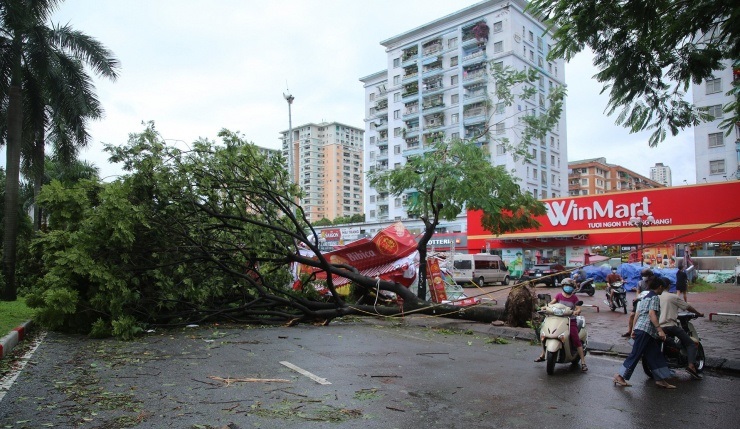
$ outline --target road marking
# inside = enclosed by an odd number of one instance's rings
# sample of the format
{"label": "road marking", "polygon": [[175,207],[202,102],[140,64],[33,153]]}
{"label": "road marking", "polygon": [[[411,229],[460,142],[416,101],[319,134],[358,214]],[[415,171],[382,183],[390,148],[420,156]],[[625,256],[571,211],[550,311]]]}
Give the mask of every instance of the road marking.
{"label": "road marking", "polygon": [[19,365],[17,368],[12,369],[7,378],[3,380],[0,380],[0,403],[7,393],[30,359],[33,354],[42,342],[46,335],[46,332],[42,332],[34,341],[32,346],[23,356],[18,359]]}
{"label": "road marking", "polygon": [[325,379],[320,377],[319,377],[314,374],[303,369],[289,362],[285,361],[278,362],[279,363],[315,381],[320,384],[325,385],[329,385],[332,384]]}

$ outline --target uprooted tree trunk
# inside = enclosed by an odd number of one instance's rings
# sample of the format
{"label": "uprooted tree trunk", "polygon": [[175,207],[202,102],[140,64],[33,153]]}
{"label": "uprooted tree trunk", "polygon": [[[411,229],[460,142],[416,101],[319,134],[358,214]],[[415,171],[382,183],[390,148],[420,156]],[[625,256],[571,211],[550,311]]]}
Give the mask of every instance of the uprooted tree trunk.
{"label": "uprooted tree trunk", "polygon": [[[280,157],[267,158],[237,135],[226,131],[222,131],[223,144],[217,145],[207,141],[197,141],[190,152],[181,152],[153,140],[153,127],[145,138],[135,139],[131,146],[115,150],[116,159],[126,162],[135,173],[127,179],[147,198],[152,198],[157,208],[148,222],[150,227],[166,236],[174,260],[166,264],[199,267],[201,280],[216,277],[228,279],[234,286],[219,291],[218,299],[210,298],[206,303],[187,300],[146,313],[144,322],[151,325],[198,323],[215,320],[270,324],[327,323],[333,319],[349,315],[401,316],[411,314],[422,314],[485,322],[504,319],[504,312],[500,309],[483,306],[464,307],[431,303],[418,298],[414,292],[401,284],[364,276],[354,266],[327,260],[318,247],[318,236],[300,205],[301,190],[289,180]],[[381,291],[393,292],[399,299],[390,303],[349,303],[338,293],[333,282],[334,276],[349,279],[360,295],[374,295]],[[289,268],[297,262],[322,273],[322,284],[329,292],[322,297],[310,293],[317,279],[302,275],[298,292],[290,287],[294,280]],[[160,250],[158,257],[167,252]]]}

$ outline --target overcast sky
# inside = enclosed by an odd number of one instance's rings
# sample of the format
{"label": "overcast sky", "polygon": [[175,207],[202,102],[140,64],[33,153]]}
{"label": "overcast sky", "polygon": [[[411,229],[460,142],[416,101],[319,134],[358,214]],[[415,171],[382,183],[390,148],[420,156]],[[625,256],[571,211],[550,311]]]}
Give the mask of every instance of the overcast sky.
{"label": "overcast sky", "polygon": [[[122,171],[108,162],[101,143],[124,144],[129,134],[143,130],[142,121],[154,120],[163,138],[191,142],[199,137],[215,138],[221,128],[240,131],[249,140],[261,146],[279,149],[279,132],[288,128],[288,106],[282,95],[287,86],[295,98],[292,110],[294,125],[324,121],[336,121],[363,128],[363,88],[358,79],[384,69],[388,57],[379,42],[474,4],[478,0],[370,0],[230,0],[193,1],[189,0],[65,0],[51,19],[54,23],[69,24],[104,43],[121,62],[120,78],[114,83],[96,80],[98,94],[105,111],[105,118],[92,124],[91,131],[94,142],[81,156],[101,168],[101,177],[114,176]],[[599,95],[601,87],[592,77],[596,72],[588,54],[580,54],[566,66],[568,155],[570,161],[603,156],[610,163],[618,164],[649,177],[649,167],[659,161],[671,167],[674,185],[695,183],[693,133],[689,131],[668,139],[654,150],[646,144],[649,133],[631,134],[614,124],[614,118],[603,115],[608,98]]]}

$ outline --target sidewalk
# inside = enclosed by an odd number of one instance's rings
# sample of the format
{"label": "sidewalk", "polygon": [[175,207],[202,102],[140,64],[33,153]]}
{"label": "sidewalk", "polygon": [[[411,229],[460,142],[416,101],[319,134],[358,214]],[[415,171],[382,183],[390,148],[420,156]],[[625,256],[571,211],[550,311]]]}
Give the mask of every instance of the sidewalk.
{"label": "sidewalk", "polygon": [[[688,297],[689,303],[704,314],[705,318],[695,319],[693,323],[701,337],[707,359],[706,366],[711,369],[732,372],[740,376],[740,317],[732,317],[715,315],[709,320],[710,313],[725,313],[740,314],[740,287],[729,284],[715,284],[716,288],[715,292],[690,293]],[[621,311],[613,313],[604,303],[604,291],[597,291],[593,297],[579,294],[585,305],[593,305],[597,307],[584,307],[583,315],[585,316],[589,337],[588,349],[594,353],[609,353],[627,355],[631,349],[627,339],[620,337],[627,329],[628,316]],[[518,328],[421,315],[419,316],[406,316],[403,320],[407,323],[426,327],[467,330],[495,337],[513,338],[530,341],[535,340],[533,330],[529,328]],[[26,322],[4,337],[0,339],[0,358],[8,355],[12,349],[24,336],[30,326],[30,322]],[[486,287],[484,291],[491,291],[499,306],[504,307],[509,288],[497,287]],[[553,296],[560,290],[555,288],[537,288],[537,293],[548,293]],[[479,289],[467,289],[466,293],[473,295],[480,293]],[[631,302],[634,293],[628,292],[628,301]]]}
{"label": "sidewalk", "polygon": [[[740,375],[740,317],[722,316],[715,315],[709,320],[710,313],[725,313],[740,314],[740,287],[729,284],[715,284],[716,292],[689,293],[688,302],[706,316],[692,321],[701,338],[706,356],[706,368],[729,372]],[[605,294],[602,289],[592,297],[582,294],[578,294],[579,299],[584,300],[584,305],[594,305],[598,307],[584,307],[582,315],[585,316],[589,339],[588,348],[591,353],[617,354],[626,356],[631,350],[628,339],[620,337],[627,329],[628,316],[621,310],[613,313],[604,302]],[[529,328],[516,328],[426,316],[406,316],[406,322],[428,327],[467,330],[487,335],[531,341],[535,339],[533,330]],[[503,307],[508,291],[503,289],[500,293],[493,292],[492,297],[497,300],[497,305]],[[560,289],[537,287],[537,294],[548,293],[554,297]],[[468,295],[479,294],[480,290],[466,289]],[[497,291],[502,287],[485,287],[485,291]],[[635,293],[628,292],[628,302],[632,302]]]}

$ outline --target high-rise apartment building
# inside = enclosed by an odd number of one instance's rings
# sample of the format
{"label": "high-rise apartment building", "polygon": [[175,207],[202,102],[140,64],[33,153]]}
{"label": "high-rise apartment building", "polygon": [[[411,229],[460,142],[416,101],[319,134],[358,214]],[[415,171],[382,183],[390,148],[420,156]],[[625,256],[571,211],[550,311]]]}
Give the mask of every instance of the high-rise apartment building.
{"label": "high-rise apartment building", "polygon": [[607,163],[604,157],[568,162],[569,171],[568,178],[569,195],[573,196],[602,194],[612,192],[657,188],[664,185],[621,166]]}
{"label": "high-rise apartment building", "polygon": [[[423,153],[434,142],[457,138],[472,139],[488,151],[492,164],[505,166],[519,181],[523,189],[541,198],[557,197],[567,193],[567,140],[564,114],[559,123],[543,140],[532,144],[528,150],[533,156],[531,160],[515,159],[501,143],[504,138],[516,145],[520,140],[519,117],[524,114],[537,115],[544,111],[550,89],[564,84],[564,69],[562,60],[546,61],[551,42],[542,22],[523,12],[527,1],[519,0],[507,1],[492,0],[479,3],[381,42],[387,53],[387,69],[359,79],[364,83],[366,114],[365,164],[368,169],[392,169],[404,165],[408,157]],[[539,74],[535,97],[526,100],[518,97],[512,106],[506,106],[495,98],[495,87],[488,70],[495,66],[508,66],[518,70],[535,69]],[[366,181],[365,212],[367,221],[399,220],[407,218],[402,197],[396,198],[372,188]]]}
{"label": "high-rise apartment building", "polygon": [[671,170],[669,166],[663,165],[663,163],[656,163],[655,166],[650,168],[650,179],[663,185],[664,186],[672,186],[672,177]]}
{"label": "high-rise apartment building", "polygon": [[[293,169],[293,176],[306,195],[300,203],[307,215],[309,220],[314,222],[324,218],[331,220],[344,216],[359,215],[363,213],[363,129],[335,122],[323,122],[318,124],[310,123],[298,126],[292,128],[293,165],[288,167]],[[288,130],[283,130],[281,134],[285,159],[292,159],[288,155]]]}
{"label": "high-rise apartment building", "polygon": [[693,100],[696,106],[707,108],[709,114],[713,116],[714,120],[702,123],[694,128],[696,175],[696,183],[713,182],[740,179],[739,161],[740,157],[740,125],[735,124],[729,136],[725,135],[726,130],[718,128],[725,116],[723,112],[723,106],[732,101],[735,96],[726,94],[733,88],[733,81],[740,79],[740,68],[735,74],[730,60],[724,62],[724,68],[716,71],[712,77],[693,86]]}

